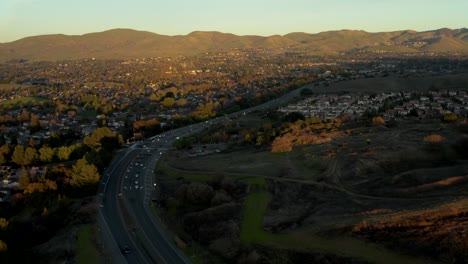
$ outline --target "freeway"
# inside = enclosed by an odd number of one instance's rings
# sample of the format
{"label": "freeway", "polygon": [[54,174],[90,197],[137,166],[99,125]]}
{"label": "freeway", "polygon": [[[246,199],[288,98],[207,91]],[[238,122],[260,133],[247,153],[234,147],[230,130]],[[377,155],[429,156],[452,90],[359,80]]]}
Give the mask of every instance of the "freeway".
{"label": "freeway", "polygon": [[208,121],[168,131],[148,139],[144,142],[134,144],[130,147],[119,151],[102,177],[98,192],[100,201],[100,206],[98,212],[98,218],[107,252],[111,255],[113,263],[160,263],[181,264],[190,263],[190,261],[175,244],[173,239],[167,232],[163,226],[153,215],[150,207],[151,199],[156,192],[158,187],[154,178],[153,170],[156,163],[166,149],[170,149],[177,138],[200,132],[208,127],[256,110],[266,110],[275,108],[297,97],[302,89],[296,89],[282,97],[251,108],[212,119]]}
{"label": "freeway", "polygon": [[[99,215],[102,219],[101,224],[101,231],[111,233],[106,237],[113,237],[107,240],[107,247],[114,263],[191,263],[176,246],[172,239],[156,221],[151,211],[150,202],[154,186],[152,182],[153,167],[161,154],[153,148],[135,145],[131,148],[121,150],[113,161],[104,175],[99,190],[99,196],[101,197]],[[164,145],[172,143],[168,140]]]}

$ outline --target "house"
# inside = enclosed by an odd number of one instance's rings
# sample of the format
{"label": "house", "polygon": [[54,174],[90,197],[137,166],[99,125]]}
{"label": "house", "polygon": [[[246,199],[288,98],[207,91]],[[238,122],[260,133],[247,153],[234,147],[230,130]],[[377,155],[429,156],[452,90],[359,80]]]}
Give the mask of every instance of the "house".
{"label": "house", "polygon": [[421,96],[420,99],[421,102],[428,102],[429,101],[429,97],[425,96]]}

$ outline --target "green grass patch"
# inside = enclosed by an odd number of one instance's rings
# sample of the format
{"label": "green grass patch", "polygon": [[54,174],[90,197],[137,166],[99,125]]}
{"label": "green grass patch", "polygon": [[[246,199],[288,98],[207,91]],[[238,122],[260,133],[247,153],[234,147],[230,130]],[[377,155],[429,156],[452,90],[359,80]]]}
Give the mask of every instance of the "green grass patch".
{"label": "green grass patch", "polygon": [[248,244],[257,242],[267,241],[271,239],[273,235],[263,230],[263,219],[267,206],[271,199],[271,195],[267,192],[263,190],[258,190],[256,191],[252,191],[248,196],[246,200],[243,214],[243,218],[241,228],[241,232],[240,236],[241,240],[244,244]]}
{"label": "green grass patch", "polygon": [[100,254],[97,249],[94,242],[93,235],[95,232],[94,227],[90,225],[86,225],[81,228],[78,232],[78,238],[76,244],[76,260],[77,264],[98,264],[103,263]]}
{"label": "green grass patch", "polygon": [[238,179],[248,184],[257,186],[262,187],[263,187],[265,183],[265,179],[262,177],[243,177]]}
{"label": "green grass patch", "polygon": [[191,181],[198,182],[207,182],[211,180],[215,177],[221,175],[235,179],[240,180],[248,184],[254,185],[258,185],[262,186],[266,183],[263,177],[255,175],[247,175],[240,173],[222,173],[215,171],[198,172],[196,171],[186,171],[179,169],[169,167],[167,164],[159,163],[157,166],[158,173],[160,173],[173,178],[183,178]]}
{"label": "green grass patch", "polygon": [[48,101],[48,99],[39,97],[22,97],[20,98],[16,98],[12,100],[8,100],[6,101],[0,102],[0,108],[8,109],[12,109],[17,108],[21,106],[28,106],[26,105],[33,106],[37,106],[42,104]]}
{"label": "green grass patch", "polygon": [[173,178],[184,178],[188,180],[199,182],[206,182],[213,178],[213,175],[205,173],[180,171],[169,167],[164,164],[160,163],[162,164],[158,164],[157,172]]}
{"label": "green grass patch", "polygon": [[95,119],[98,114],[95,110],[85,110],[87,111],[83,111],[78,114],[79,117],[92,120]]}

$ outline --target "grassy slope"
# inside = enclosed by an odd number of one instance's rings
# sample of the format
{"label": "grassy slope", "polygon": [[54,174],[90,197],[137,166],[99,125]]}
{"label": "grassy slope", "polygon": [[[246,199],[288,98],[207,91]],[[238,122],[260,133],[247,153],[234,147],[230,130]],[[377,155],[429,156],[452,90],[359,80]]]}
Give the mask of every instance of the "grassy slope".
{"label": "grassy slope", "polygon": [[94,227],[90,225],[86,225],[79,230],[78,234],[78,238],[76,244],[76,264],[98,264],[103,263],[100,254],[96,248],[93,239]]}
{"label": "grassy slope", "polygon": [[262,190],[255,190],[257,191],[252,191],[246,199],[241,230],[241,241],[246,244],[269,241],[275,236],[268,233],[263,230],[263,215],[265,214],[268,204],[271,199],[271,195],[267,192]]}
{"label": "grassy slope", "polygon": [[7,43],[0,43],[0,61],[7,61],[11,59],[50,60],[80,59],[94,57],[100,59],[118,59],[165,56],[194,55],[199,53],[228,51],[234,48],[256,48],[300,50],[307,53],[332,54],[337,52],[369,47],[380,46],[386,43],[397,43],[392,45],[401,46],[401,41],[415,41],[428,40],[430,44],[424,49],[440,52],[456,51],[468,52],[468,47],[465,29],[455,30],[439,30],[423,32],[403,31],[376,33],[369,33],[364,31],[346,30],[323,32],[317,34],[293,33],[283,36],[275,35],[266,37],[256,36],[240,36],[218,32],[193,32],[187,35],[169,36],[161,35],[149,32],[126,29],[116,29],[107,31],[76,36],[58,35],[47,35],[30,37]]}
{"label": "grassy slope", "polygon": [[[339,237],[327,238],[319,236],[312,232],[294,232],[287,234],[274,234],[267,232],[263,229],[263,218],[272,197],[271,194],[264,190],[265,178],[251,175],[242,177],[242,173],[232,173],[224,171],[225,176],[235,177],[244,181],[251,186],[250,192],[246,200],[243,215],[243,219],[241,227],[241,240],[245,245],[254,244],[259,244],[274,248],[279,248],[303,251],[322,252],[363,259],[373,263],[393,264],[394,263],[433,263],[429,261],[403,255],[386,249],[380,246],[364,242],[360,240],[349,237]],[[159,164],[159,169],[163,171],[166,175],[174,177],[183,177],[190,180],[197,181],[206,181],[210,179],[215,175],[219,175],[220,171],[212,173],[207,173],[207,170],[215,168],[221,168],[228,170],[226,164],[216,159],[221,155],[209,155],[215,162],[209,163],[205,160],[209,156],[196,158],[192,160],[199,165],[196,171],[176,169],[165,164]],[[260,160],[251,156],[258,154],[246,155],[238,155],[238,153],[232,153],[232,157],[228,160],[251,160],[249,164],[267,160],[270,154],[264,155],[259,154]],[[277,155],[274,159],[280,158],[285,159],[288,155]],[[291,155],[295,154],[294,152],[299,150],[294,150]],[[200,158],[204,161],[200,162]]]}
{"label": "grassy slope", "polygon": [[285,234],[275,234],[269,233],[263,230],[263,217],[271,197],[269,193],[262,189],[262,185],[256,185],[255,190],[251,191],[245,203],[241,232],[241,241],[246,244],[260,244],[275,248],[279,248],[305,251],[322,252],[363,259],[372,263],[392,264],[395,263],[411,263],[413,264],[434,263],[428,260],[402,255],[391,251],[377,245],[364,242],[360,240],[348,237],[325,238],[317,235],[300,232]]}

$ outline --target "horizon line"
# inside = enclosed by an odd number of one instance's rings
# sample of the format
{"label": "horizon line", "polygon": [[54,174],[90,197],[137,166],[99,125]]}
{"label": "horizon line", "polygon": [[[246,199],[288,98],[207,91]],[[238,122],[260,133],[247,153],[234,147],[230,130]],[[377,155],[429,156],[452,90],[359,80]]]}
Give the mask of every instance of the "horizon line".
{"label": "horizon line", "polygon": [[194,30],[185,34],[162,34],[155,32],[147,30],[138,29],[122,27],[118,27],[116,28],[112,28],[100,31],[90,32],[79,34],[55,33],[49,33],[36,35],[32,35],[23,37],[13,40],[4,42],[0,42],[0,44],[5,44],[15,42],[23,39],[30,38],[45,36],[55,36],[59,35],[73,37],[80,37],[91,34],[97,34],[117,30],[129,30],[133,31],[150,33],[159,35],[172,37],[177,36],[186,36],[198,32],[214,33],[213,32],[224,34],[231,34],[237,36],[257,36],[264,37],[281,36],[285,36],[289,34],[298,33],[302,33],[314,35],[317,34],[329,32],[350,31],[361,31],[372,34],[379,33],[385,33],[407,31],[412,31],[420,33],[435,31],[444,29],[453,30],[459,30],[468,29],[467,27],[455,28],[441,27],[441,28],[418,31],[413,29],[404,29],[384,31],[368,31],[361,29],[352,29],[346,28],[321,31],[314,33],[302,31],[294,31],[284,34],[261,35],[259,34],[238,34],[229,32],[225,32],[217,30]]}

